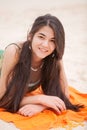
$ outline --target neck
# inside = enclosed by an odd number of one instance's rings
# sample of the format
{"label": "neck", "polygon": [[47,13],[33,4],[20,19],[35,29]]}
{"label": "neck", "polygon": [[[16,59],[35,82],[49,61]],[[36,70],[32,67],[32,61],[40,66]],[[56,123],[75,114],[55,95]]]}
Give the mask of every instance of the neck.
{"label": "neck", "polygon": [[37,68],[41,66],[42,62],[42,60],[33,56],[32,57],[31,65],[33,68]]}

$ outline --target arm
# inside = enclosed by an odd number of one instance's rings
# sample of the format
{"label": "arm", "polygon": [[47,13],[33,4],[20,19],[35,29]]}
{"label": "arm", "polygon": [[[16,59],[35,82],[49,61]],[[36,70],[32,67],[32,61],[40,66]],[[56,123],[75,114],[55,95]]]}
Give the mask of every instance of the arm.
{"label": "arm", "polygon": [[19,114],[26,116],[30,116],[30,117],[46,109],[50,108],[54,110],[57,114],[61,114],[62,111],[66,110],[66,108],[64,102],[59,98],[55,96],[40,95],[35,95],[37,96],[33,96],[25,97],[23,98],[22,103],[26,104],[25,105],[21,107],[20,108],[18,111]]}
{"label": "arm", "polygon": [[65,72],[63,62],[61,59],[60,64],[60,82],[62,89],[66,96],[67,97],[69,98],[69,95],[68,84]]}
{"label": "arm", "polygon": [[18,61],[18,57],[17,48],[15,45],[10,45],[12,46],[8,46],[5,51],[4,54],[4,56],[2,66],[1,72],[0,83],[0,98],[3,96],[6,90],[6,85],[9,73],[10,73]]}
{"label": "arm", "polygon": [[[43,109],[48,108],[52,108],[53,109],[59,114],[64,110],[66,110],[66,107],[63,101],[59,98],[55,96],[52,96],[41,94],[33,96],[27,96],[23,98],[21,102],[19,111],[23,112],[26,110],[23,108],[27,108],[28,111],[30,107],[30,105],[39,105],[43,107],[39,107]],[[21,111],[22,110],[24,111]]]}
{"label": "arm", "polygon": [[47,107],[42,105],[36,104],[28,104],[22,107],[18,110],[18,113],[24,116],[29,116],[30,117],[37,114],[38,113],[39,113],[46,109]]}

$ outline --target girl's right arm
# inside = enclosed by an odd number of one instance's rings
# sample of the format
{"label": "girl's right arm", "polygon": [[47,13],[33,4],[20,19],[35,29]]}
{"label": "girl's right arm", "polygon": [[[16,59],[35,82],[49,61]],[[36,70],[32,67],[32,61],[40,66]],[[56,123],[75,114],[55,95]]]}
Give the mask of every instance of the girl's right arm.
{"label": "girl's right arm", "polygon": [[18,61],[18,57],[17,48],[14,44],[9,46],[8,46],[5,51],[4,54],[2,66],[1,72],[0,83],[0,97],[1,99],[4,94],[6,90],[6,81],[7,83],[9,73],[10,73]]}

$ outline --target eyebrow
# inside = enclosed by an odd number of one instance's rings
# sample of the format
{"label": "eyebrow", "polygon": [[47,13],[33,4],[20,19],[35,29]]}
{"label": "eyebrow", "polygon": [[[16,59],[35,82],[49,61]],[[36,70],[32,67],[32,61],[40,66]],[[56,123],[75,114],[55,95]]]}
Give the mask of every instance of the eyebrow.
{"label": "eyebrow", "polygon": [[[41,34],[39,35],[46,36],[46,35],[42,33],[38,33]],[[55,40],[55,37],[51,38],[51,39]]]}

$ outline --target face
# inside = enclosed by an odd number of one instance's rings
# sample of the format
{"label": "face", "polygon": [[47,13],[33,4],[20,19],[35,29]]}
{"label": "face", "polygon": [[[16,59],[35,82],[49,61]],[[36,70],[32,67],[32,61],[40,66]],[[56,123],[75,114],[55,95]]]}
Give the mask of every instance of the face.
{"label": "face", "polygon": [[55,40],[54,33],[52,29],[52,28],[49,27],[49,26],[45,26],[43,27],[38,31],[37,31],[33,37],[32,42],[32,47],[33,57],[37,59],[41,59],[40,60],[46,57],[52,53],[54,51],[55,47]]}

